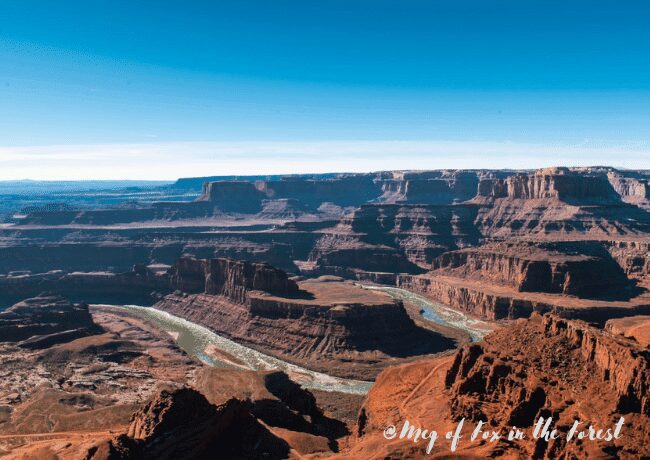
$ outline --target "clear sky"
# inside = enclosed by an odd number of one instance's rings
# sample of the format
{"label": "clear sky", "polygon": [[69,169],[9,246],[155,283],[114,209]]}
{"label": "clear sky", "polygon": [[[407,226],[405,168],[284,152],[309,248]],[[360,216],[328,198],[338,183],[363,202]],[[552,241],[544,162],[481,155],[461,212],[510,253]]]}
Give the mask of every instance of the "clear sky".
{"label": "clear sky", "polygon": [[59,1],[1,0],[0,5],[0,179],[171,179],[181,176],[458,167],[524,167],[599,164],[650,169],[650,4],[644,1],[466,0],[263,0],[199,1],[71,0]]}

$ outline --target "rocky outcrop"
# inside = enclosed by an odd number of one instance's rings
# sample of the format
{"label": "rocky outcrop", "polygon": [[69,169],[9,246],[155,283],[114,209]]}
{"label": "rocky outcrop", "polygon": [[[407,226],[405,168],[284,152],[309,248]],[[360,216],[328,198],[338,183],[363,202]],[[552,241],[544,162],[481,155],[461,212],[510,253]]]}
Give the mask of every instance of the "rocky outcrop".
{"label": "rocky outcrop", "polygon": [[[547,398],[552,391],[539,382],[539,372],[553,373],[554,361],[557,367],[568,366],[592,369],[588,377],[595,385],[608,387],[612,396],[609,402],[613,411],[620,413],[638,413],[650,417],[650,360],[641,348],[624,340],[619,340],[581,322],[567,320],[551,315],[545,315],[541,319],[536,317],[528,325],[516,327],[506,334],[521,333],[536,336],[536,346],[542,346],[545,342],[560,344],[563,352],[561,356],[542,356],[541,366],[536,366],[532,375],[522,372],[524,368],[507,364],[511,360],[504,350],[500,350],[496,344],[505,339],[505,332],[498,333],[484,344],[476,344],[460,349],[446,375],[446,386],[451,389],[453,417],[466,417],[477,420],[486,415],[480,412],[480,405],[487,401],[504,401],[502,421],[518,426],[530,426],[538,417],[542,408],[548,408]],[[470,395],[480,391],[480,404]]]}
{"label": "rocky outcrop", "polygon": [[263,425],[258,422],[250,412],[251,406],[250,402],[233,399],[218,407],[211,405],[201,393],[189,388],[177,388],[169,390],[163,390],[152,398],[144,407],[134,414],[127,433],[116,437],[90,454],[87,458],[98,460],[139,458],[146,459],[171,459],[182,458],[203,459],[214,458],[215,453],[219,453],[220,458],[252,458],[257,455],[265,458],[276,459],[286,458],[289,452],[288,444],[274,435]]}
{"label": "rocky outcrop", "polygon": [[478,209],[472,205],[431,205],[427,206],[407,205],[365,205],[344,218],[333,228],[322,231],[323,235],[316,243],[308,259],[321,269],[322,273],[332,274],[336,267],[353,268],[371,272],[404,273],[418,273],[429,267],[433,258],[446,251],[476,244],[480,238],[473,223]]}
{"label": "rocky outcrop", "polygon": [[159,390],[133,415],[129,426],[122,434],[103,444],[87,457],[95,460],[140,458],[145,459],[205,458],[244,459],[264,458],[275,459],[291,458],[315,453],[330,454],[337,445],[336,439],[348,433],[343,423],[325,416],[317,405],[314,396],[291,381],[286,374],[279,372],[261,372],[205,368],[200,373],[195,387],[170,387]]}
{"label": "rocky outcrop", "polygon": [[27,299],[0,313],[0,341],[7,342],[17,342],[19,347],[34,349],[43,349],[61,343],[69,342],[79,338],[102,333],[102,329],[95,324],[88,310],[88,304],[73,304],[61,297],[54,295],[43,294],[38,297]]}
{"label": "rocky outcrop", "polygon": [[[381,458],[388,455],[398,458],[426,458],[449,455],[450,443],[439,434],[454,430],[460,420],[465,419],[456,456],[472,458],[605,458],[613,454],[618,458],[643,458],[650,454],[646,439],[650,427],[648,386],[650,381],[650,358],[647,352],[628,339],[615,337],[579,321],[570,321],[551,315],[535,315],[488,335],[483,342],[466,345],[450,357],[440,357],[387,369],[378,378],[360,412],[357,437],[351,442],[352,447],[341,455],[356,458]],[[625,419],[618,439],[568,443],[566,436],[575,421],[580,421],[579,430],[613,428],[621,416]],[[425,451],[428,441],[396,436],[387,441],[382,434],[388,425],[395,425],[398,435],[406,419],[417,428],[437,429],[438,438],[431,454]],[[504,434],[515,425],[525,434],[524,439],[507,440],[504,436],[495,442],[470,442],[469,437],[479,421],[485,422],[482,432],[493,430]],[[540,417],[552,417],[552,429],[558,430],[559,436],[548,441],[533,439],[532,428]]]}
{"label": "rocky outcrop", "polygon": [[514,287],[519,292],[541,292],[558,293],[583,297],[594,297],[608,292],[624,290],[630,283],[624,272],[601,243],[592,242],[540,243],[525,242],[509,243],[505,242],[491,244],[444,253],[432,262],[433,273],[447,274],[468,279],[480,279]]}
{"label": "rocky outcrop", "polygon": [[[303,281],[298,284],[266,266],[260,266],[258,271],[244,269],[244,265],[232,262],[213,262],[206,265],[206,293],[190,295],[169,295],[155,305],[155,307],[204,326],[256,349],[308,368],[341,376],[363,380],[373,377],[388,362],[440,351],[451,347],[454,341],[443,336],[417,327],[407,313],[402,303],[382,293],[363,289],[350,283],[330,278]],[[194,282],[184,282],[186,286],[195,286]]]}
{"label": "rocky outcrop", "polygon": [[262,291],[266,293],[282,296],[294,296],[298,294],[298,288],[295,282],[289,279],[286,273],[267,264],[259,263],[253,263],[222,258],[205,260],[189,258],[182,258],[170,269],[170,279],[172,288],[183,292],[200,293],[226,297],[236,302],[246,302],[248,291]]}

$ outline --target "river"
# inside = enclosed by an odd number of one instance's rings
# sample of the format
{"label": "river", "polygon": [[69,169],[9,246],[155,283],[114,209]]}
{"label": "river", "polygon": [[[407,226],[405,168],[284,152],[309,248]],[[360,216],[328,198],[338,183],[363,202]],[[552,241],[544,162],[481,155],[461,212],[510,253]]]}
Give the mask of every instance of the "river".
{"label": "river", "polygon": [[392,287],[359,284],[362,288],[373,290],[379,290],[384,292],[396,299],[411,303],[420,309],[423,318],[429,321],[446,326],[462,330],[468,333],[473,341],[480,341],[488,333],[493,330],[487,322],[472,318],[465,314],[452,308],[430,300],[425,297],[403,289]]}
{"label": "river", "polygon": [[[256,370],[282,370],[304,388],[356,394],[366,394],[374,383],[363,381],[340,378],[310,370],[278,359],[237,343],[213,332],[207,328],[160,310],[149,307],[130,305],[119,306],[101,305],[116,310],[124,310],[150,321],[173,336],[181,349],[208,365],[215,367],[230,368],[244,368]],[[411,302],[421,309],[423,318],[436,323],[465,331],[477,342],[490,330],[486,323],[469,317],[462,313],[405,290],[397,288],[362,285],[366,289],[380,290],[399,300]],[[224,352],[235,359],[229,361],[225,356],[219,357],[219,353],[207,353],[211,348]]]}
{"label": "river", "polygon": [[[340,378],[317,372],[289,363],[244,346],[217,334],[204,327],[168,313],[149,307],[130,305],[121,306],[103,305],[97,305],[117,310],[124,310],[150,321],[173,336],[180,348],[188,354],[213,367],[232,368],[243,367],[255,370],[281,370],[288,374],[290,378],[305,388],[356,394],[366,394],[374,383]],[[231,355],[244,365],[240,366],[206,353],[210,346]]]}

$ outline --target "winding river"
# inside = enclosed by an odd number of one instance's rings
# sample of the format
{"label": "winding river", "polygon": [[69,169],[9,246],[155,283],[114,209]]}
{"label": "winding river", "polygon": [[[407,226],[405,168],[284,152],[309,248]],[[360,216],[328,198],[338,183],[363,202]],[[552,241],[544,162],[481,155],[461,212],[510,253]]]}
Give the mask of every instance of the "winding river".
{"label": "winding river", "polygon": [[[299,383],[303,388],[357,394],[366,394],[374,382],[370,382],[339,378],[300,367],[262,353],[237,343],[219,335],[204,327],[168,313],[149,307],[131,305],[117,306],[101,305],[101,307],[127,311],[137,316],[148,320],[172,335],[181,349],[208,365],[215,367],[230,368],[244,368],[256,370],[281,370],[288,374],[292,380]],[[218,354],[207,354],[212,347],[234,357],[237,364],[225,358],[220,359]]]}
{"label": "winding river", "polygon": [[403,289],[392,287],[359,284],[366,289],[383,291],[392,297],[399,300],[413,304],[420,309],[423,318],[432,322],[464,331],[470,335],[472,341],[480,341],[488,333],[493,330],[488,323],[471,317],[459,311],[439,303],[431,301],[425,297]]}
{"label": "winding river", "polygon": [[[305,388],[356,394],[366,394],[374,383],[356,380],[340,378],[317,372],[286,362],[237,343],[213,332],[207,328],[166,312],[149,307],[130,305],[119,306],[101,305],[102,307],[126,311],[150,321],[173,336],[180,348],[190,355],[211,366],[225,368],[243,368],[257,370],[281,370],[288,374],[290,378]],[[397,299],[409,302],[420,308],[423,318],[439,324],[463,330],[469,334],[474,341],[480,340],[489,330],[486,323],[470,318],[462,313],[413,293],[399,288],[362,285],[366,289],[380,290]]]}

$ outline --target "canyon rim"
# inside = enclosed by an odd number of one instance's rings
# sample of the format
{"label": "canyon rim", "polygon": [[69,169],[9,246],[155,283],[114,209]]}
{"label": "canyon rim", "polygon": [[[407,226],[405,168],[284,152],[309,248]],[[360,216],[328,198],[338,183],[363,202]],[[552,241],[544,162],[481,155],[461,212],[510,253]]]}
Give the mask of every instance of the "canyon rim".
{"label": "canyon rim", "polygon": [[425,459],[650,460],[650,64],[647,58],[650,7],[637,1],[393,0],[189,0],[185,2],[69,0],[3,0],[0,4],[0,460],[421,460]]}

